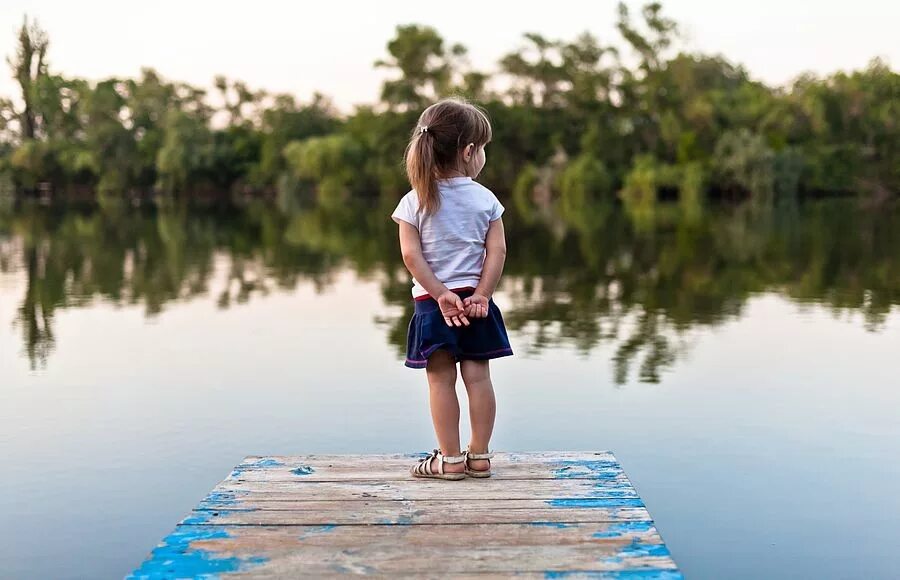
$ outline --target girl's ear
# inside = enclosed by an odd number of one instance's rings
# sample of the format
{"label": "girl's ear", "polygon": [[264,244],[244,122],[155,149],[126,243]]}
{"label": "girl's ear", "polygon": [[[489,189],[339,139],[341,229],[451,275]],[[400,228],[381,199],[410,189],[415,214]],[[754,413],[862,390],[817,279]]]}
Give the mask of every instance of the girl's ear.
{"label": "girl's ear", "polygon": [[474,153],[475,147],[474,143],[469,143],[464,150],[464,161],[469,162],[471,158]]}

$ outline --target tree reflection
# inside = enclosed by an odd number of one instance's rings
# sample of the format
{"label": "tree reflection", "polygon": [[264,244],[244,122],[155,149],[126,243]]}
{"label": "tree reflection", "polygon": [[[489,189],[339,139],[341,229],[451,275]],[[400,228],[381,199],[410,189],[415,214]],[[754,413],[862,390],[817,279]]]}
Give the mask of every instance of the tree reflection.
{"label": "tree reflection", "polygon": [[[512,215],[506,226],[510,251],[500,289],[507,295],[504,316],[522,354],[537,354],[562,345],[588,357],[603,344],[613,352],[614,381],[624,384],[633,373],[641,382],[655,382],[685,352],[689,330],[737,317],[751,294],[776,291],[799,303],[816,302],[839,312],[862,312],[867,328],[877,332],[900,296],[900,212],[896,207],[869,212],[849,200],[834,200],[760,210],[749,205],[713,207],[687,212],[682,204],[657,205],[650,219],[609,202],[591,204],[590,209],[542,207],[525,219]],[[19,271],[26,281],[15,324],[20,328],[25,351],[33,366],[44,365],[54,346],[53,320],[56,309],[78,307],[100,300],[119,305],[142,305],[148,317],[156,315],[172,302],[207,297],[224,309],[310,280],[318,291],[326,291],[345,268],[380,285],[383,302],[396,308],[372,319],[401,357],[412,307],[408,276],[400,259],[395,225],[387,218],[395,201],[383,197],[373,202],[324,203],[307,200],[286,211],[265,203],[206,211],[164,205],[154,211],[44,207],[31,204],[0,211],[0,272]],[[218,274],[225,281],[219,289],[209,287]]]}

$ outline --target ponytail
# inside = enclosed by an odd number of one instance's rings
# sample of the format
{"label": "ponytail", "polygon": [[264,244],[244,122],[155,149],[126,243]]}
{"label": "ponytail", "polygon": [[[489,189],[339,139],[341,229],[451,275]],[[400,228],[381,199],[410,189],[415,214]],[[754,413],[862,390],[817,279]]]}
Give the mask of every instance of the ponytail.
{"label": "ponytail", "polygon": [[412,188],[418,193],[419,205],[427,214],[437,211],[440,205],[440,199],[436,181],[437,166],[435,156],[433,137],[427,130],[422,131],[417,128],[416,133],[412,138],[407,148],[406,161],[406,172]]}

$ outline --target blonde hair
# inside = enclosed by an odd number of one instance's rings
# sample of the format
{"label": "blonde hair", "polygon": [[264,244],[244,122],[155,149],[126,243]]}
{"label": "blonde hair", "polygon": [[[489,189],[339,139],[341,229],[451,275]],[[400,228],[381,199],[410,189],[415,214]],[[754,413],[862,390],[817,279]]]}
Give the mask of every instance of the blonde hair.
{"label": "blonde hair", "polygon": [[420,208],[427,213],[435,211],[441,206],[436,180],[445,176],[447,172],[455,167],[460,151],[470,143],[474,144],[476,148],[485,145],[491,140],[492,134],[491,126],[486,112],[478,106],[457,98],[447,98],[433,104],[426,108],[419,117],[417,126],[413,129],[409,143],[406,149],[406,173],[412,188],[417,192]]}

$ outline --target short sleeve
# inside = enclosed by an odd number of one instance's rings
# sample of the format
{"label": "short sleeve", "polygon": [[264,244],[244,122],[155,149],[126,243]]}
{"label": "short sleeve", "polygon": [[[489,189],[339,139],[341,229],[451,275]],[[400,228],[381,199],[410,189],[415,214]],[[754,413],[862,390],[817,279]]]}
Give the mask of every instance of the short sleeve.
{"label": "short sleeve", "polygon": [[416,209],[413,204],[414,198],[413,199],[414,194],[406,194],[400,201],[391,216],[395,221],[398,219],[409,223],[418,228],[418,222],[416,216]]}
{"label": "short sleeve", "polygon": [[489,221],[495,221],[500,218],[503,213],[505,208],[494,195],[493,201],[493,205],[490,216]]}

